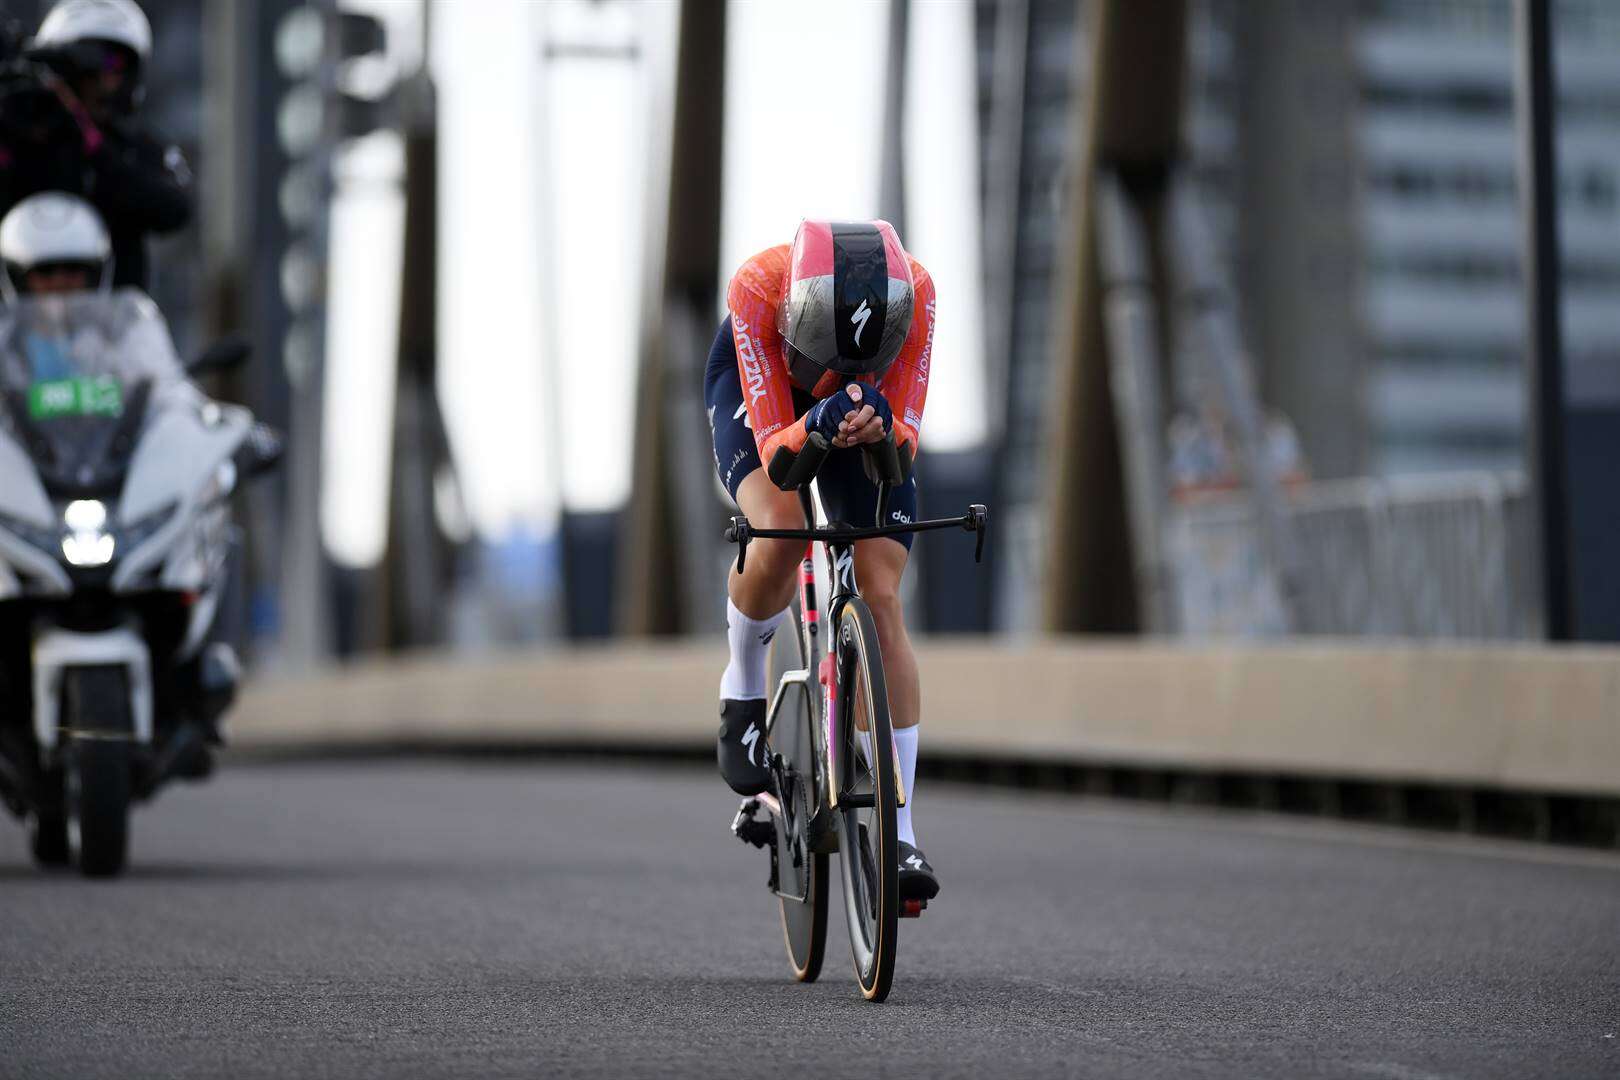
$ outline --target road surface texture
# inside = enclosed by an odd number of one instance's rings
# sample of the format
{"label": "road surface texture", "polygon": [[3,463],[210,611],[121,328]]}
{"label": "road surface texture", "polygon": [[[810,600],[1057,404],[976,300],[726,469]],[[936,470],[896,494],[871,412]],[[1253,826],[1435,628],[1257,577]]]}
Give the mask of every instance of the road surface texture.
{"label": "road surface texture", "polygon": [[919,795],[920,835],[947,889],[922,920],[904,923],[894,993],[881,1007],[859,1000],[840,916],[834,915],[822,981],[805,987],[789,981],[764,856],[725,832],[735,801],[708,770],[561,763],[413,761],[235,765],[206,787],[172,790],[136,817],[132,872],[111,884],[33,869],[19,828],[0,831],[0,1077],[46,1077],[780,1076],[937,1078],[966,1076],[1477,1078],[1620,1076],[1620,857],[1315,823],[933,785]]}

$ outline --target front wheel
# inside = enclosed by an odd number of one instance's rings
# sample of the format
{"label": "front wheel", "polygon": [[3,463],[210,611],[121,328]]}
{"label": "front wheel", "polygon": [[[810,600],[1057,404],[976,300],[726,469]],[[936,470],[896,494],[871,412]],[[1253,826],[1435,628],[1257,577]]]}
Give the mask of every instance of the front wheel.
{"label": "front wheel", "polygon": [[127,857],[130,807],[133,791],[133,766],[128,695],[122,671],[115,668],[89,668],[70,672],[64,679],[63,715],[69,731],[64,764],[64,799],[70,847],[81,873],[90,877],[111,877],[123,872]]}
{"label": "front wheel", "polygon": [[837,757],[840,846],[845,912],[856,973],[864,998],[876,1002],[884,1000],[890,991],[895,961],[899,912],[895,766],[889,706],[878,638],[869,607],[858,597],[852,597],[842,606],[837,623],[838,670]]}

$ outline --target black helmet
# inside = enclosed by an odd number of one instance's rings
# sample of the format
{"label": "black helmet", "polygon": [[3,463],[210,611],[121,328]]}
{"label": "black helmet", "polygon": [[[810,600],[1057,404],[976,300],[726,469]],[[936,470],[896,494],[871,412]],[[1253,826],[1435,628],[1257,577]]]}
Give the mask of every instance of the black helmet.
{"label": "black helmet", "polygon": [[893,227],[887,221],[834,222],[803,220],[791,248],[788,279],[778,311],[777,328],[783,338],[790,377],[799,388],[812,392],[829,373],[876,383],[897,357],[910,330],[914,300],[914,285],[909,261]]}

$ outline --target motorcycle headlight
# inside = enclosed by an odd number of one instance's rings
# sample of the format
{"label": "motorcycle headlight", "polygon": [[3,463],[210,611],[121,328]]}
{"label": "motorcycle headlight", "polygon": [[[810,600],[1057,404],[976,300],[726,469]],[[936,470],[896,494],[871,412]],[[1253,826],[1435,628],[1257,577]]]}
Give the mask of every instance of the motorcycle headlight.
{"label": "motorcycle headlight", "polygon": [[61,550],[66,562],[75,567],[103,567],[112,561],[116,546],[114,537],[107,527],[108,514],[105,504],[98,500],[86,499],[69,502],[63,512],[64,535],[61,541]]}

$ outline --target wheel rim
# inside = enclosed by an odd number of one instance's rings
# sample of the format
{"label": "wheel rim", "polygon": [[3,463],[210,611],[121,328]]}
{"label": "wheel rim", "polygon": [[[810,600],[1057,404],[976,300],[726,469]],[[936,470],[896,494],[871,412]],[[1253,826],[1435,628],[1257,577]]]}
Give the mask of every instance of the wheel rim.
{"label": "wheel rim", "polygon": [[[863,990],[872,990],[880,952],[885,945],[884,886],[880,855],[884,843],[885,832],[877,771],[858,736],[847,736],[842,750],[844,791],[855,796],[873,796],[870,808],[841,805],[840,850],[842,854],[846,921],[849,927],[853,959]],[[873,723],[873,701],[870,683],[852,651],[844,663],[842,715],[849,718],[845,731],[871,730]]]}

